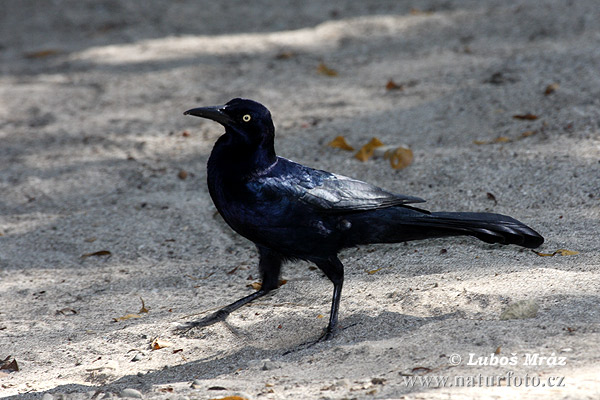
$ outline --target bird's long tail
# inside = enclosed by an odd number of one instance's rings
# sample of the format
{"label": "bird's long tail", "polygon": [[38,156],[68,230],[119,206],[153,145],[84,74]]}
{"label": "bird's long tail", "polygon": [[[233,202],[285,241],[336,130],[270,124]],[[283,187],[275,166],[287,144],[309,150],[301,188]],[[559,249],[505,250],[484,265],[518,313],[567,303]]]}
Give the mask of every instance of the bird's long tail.
{"label": "bird's long tail", "polygon": [[511,217],[499,214],[487,213],[455,212],[436,212],[428,214],[398,207],[378,210],[365,219],[358,215],[351,219],[354,244],[377,243],[391,243],[439,237],[469,235],[488,243],[514,244],[529,248],[534,248],[539,246],[544,242],[544,238],[530,227]]}

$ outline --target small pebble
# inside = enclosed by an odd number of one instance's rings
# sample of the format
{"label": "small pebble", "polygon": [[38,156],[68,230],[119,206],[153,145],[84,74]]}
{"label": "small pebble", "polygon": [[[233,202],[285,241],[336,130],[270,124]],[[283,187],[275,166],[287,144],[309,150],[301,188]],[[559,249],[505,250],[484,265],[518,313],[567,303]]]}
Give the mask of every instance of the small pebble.
{"label": "small pebble", "polygon": [[54,396],[52,394],[46,393],[42,396],[42,400],[54,400]]}
{"label": "small pebble", "polygon": [[201,381],[197,379],[192,382],[191,388],[195,389],[199,389],[202,388],[202,381]]}

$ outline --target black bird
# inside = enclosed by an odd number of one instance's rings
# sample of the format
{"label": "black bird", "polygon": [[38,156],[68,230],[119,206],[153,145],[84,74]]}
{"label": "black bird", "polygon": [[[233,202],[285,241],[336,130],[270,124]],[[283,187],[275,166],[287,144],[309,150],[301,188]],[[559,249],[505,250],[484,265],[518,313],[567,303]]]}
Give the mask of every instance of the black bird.
{"label": "black bird", "polygon": [[185,329],[212,324],[225,319],[231,312],[277,288],[282,263],[289,260],[300,259],[311,261],[319,267],[332,282],[334,287],[329,323],[321,339],[331,339],[335,331],[344,276],[344,268],[337,255],[340,250],[357,245],[373,243],[393,243],[438,237],[469,235],[488,243],[515,244],[533,249],[543,243],[543,237],[524,224],[508,216],[488,213],[444,212],[431,212],[408,205],[424,202],[421,198],[395,194],[364,182],[302,165],[276,155],[274,148],[275,130],[269,110],[261,104],[252,100],[236,98],[221,106],[196,108],[187,111],[183,114],[212,119],[225,127],[225,133],[217,141],[208,160],[208,188],[213,201],[220,214],[233,230],[255,243],[259,253],[259,268],[262,279],[262,288],[200,320],[185,324]]}

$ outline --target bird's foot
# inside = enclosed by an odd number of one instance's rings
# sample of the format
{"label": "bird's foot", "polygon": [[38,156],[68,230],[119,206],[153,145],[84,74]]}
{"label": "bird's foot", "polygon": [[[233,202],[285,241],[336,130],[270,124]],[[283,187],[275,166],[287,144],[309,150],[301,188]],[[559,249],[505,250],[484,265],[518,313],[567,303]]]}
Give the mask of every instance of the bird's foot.
{"label": "bird's foot", "polygon": [[199,320],[195,321],[187,322],[175,328],[175,332],[176,331],[181,334],[186,334],[191,330],[198,327],[206,327],[215,324],[219,322],[225,321],[229,313],[223,310],[218,310],[218,311]]}

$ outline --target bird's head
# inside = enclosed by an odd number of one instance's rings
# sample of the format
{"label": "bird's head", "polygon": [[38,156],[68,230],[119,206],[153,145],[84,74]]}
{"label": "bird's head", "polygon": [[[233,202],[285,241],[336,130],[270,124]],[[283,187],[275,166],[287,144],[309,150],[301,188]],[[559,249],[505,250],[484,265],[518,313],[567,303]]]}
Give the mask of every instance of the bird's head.
{"label": "bird's head", "polygon": [[235,98],[224,105],[208,107],[201,107],[188,110],[184,112],[184,115],[190,115],[210,119],[219,123],[225,127],[227,134],[231,134],[233,140],[241,144],[263,143],[267,140],[272,142],[274,135],[274,128],[270,112],[266,107],[255,101],[247,99]]}

